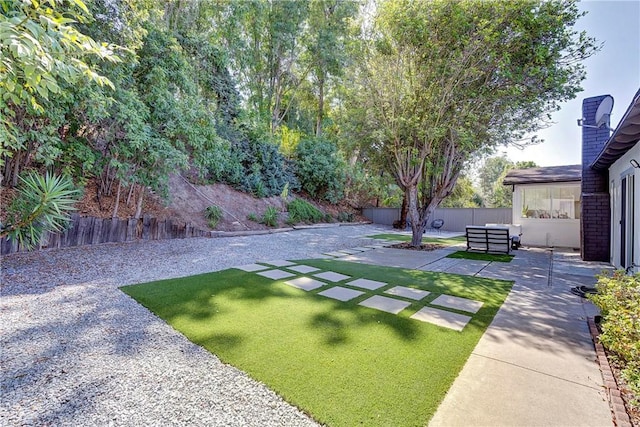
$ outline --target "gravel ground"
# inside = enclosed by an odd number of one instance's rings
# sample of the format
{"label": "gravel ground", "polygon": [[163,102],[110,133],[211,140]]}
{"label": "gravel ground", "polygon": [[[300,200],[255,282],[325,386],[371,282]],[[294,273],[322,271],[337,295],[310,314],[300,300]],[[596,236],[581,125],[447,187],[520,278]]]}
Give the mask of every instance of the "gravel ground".
{"label": "gravel ground", "polygon": [[390,230],[373,224],[300,230],[278,234],[209,239],[205,238],[87,246],[5,256],[1,258],[0,343],[1,382],[0,425],[7,426],[150,426],[308,426],[318,424],[263,385],[191,342],[119,290],[122,285],[209,272],[259,261],[309,258],[320,253],[370,244],[365,235]]}

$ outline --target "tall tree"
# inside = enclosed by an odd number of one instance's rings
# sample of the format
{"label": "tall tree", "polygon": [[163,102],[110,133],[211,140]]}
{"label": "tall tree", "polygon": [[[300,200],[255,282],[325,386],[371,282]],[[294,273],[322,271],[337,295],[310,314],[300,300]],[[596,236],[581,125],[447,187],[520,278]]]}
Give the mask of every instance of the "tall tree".
{"label": "tall tree", "polygon": [[258,120],[268,120],[270,132],[274,132],[282,122],[290,108],[290,98],[293,97],[308,73],[309,69],[298,69],[303,48],[301,40],[309,9],[308,2],[289,0],[253,0],[241,1],[226,0],[218,3],[218,8],[211,13],[211,19],[216,25],[214,37],[221,41],[229,56],[230,66],[240,85],[240,92],[245,98],[246,104],[256,112]]}
{"label": "tall tree", "polygon": [[338,77],[342,75],[344,66],[348,58],[346,46],[349,37],[350,23],[358,11],[358,3],[353,0],[311,0],[310,5],[306,43],[307,51],[303,61],[310,65],[313,84],[313,88],[317,101],[317,105],[315,125],[315,134],[319,137],[322,132],[322,126],[325,113],[325,99],[330,77]]}
{"label": "tall tree", "polygon": [[[102,60],[115,61],[119,59],[115,52],[116,46],[100,43],[78,30],[78,23],[91,20],[91,16],[85,4],[80,0],[61,1],[57,0],[44,0],[40,2],[4,0],[0,2],[0,91],[0,166],[5,166],[2,176],[8,185],[17,185],[19,172],[33,159],[39,149],[41,153],[51,149],[60,138],[48,123],[53,122],[59,124],[62,114],[55,103],[46,109],[42,107],[53,95],[64,98],[65,94],[61,87],[79,85],[89,82],[113,87],[111,81],[97,72],[97,67],[91,65],[90,57],[94,56]],[[44,126],[45,132],[39,132]]]}
{"label": "tall tree", "polygon": [[441,207],[454,208],[476,208],[482,206],[482,198],[474,187],[472,182],[468,177],[461,175],[457,181],[450,195],[444,199],[440,205]]}
{"label": "tall tree", "polygon": [[412,227],[412,245],[420,245],[424,227],[429,214],[452,190],[466,160],[474,154],[491,151],[495,146],[517,140],[541,126],[541,118],[558,108],[558,102],[573,98],[580,89],[584,71],[580,61],[597,51],[593,40],[582,34],[577,34],[572,28],[580,14],[572,0],[497,2],[396,0],[383,3],[380,7],[369,45],[368,56],[360,73],[362,101],[367,107],[367,122],[376,137],[378,152],[406,194]]}
{"label": "tall tree", "polygon": [[514,163],[504,156],[497,156],[486,158],[478,174],[480,189],[488,207],[503,207],[501,206],[497,206],[495,196],[496,184],[506,172],[514,167]]}

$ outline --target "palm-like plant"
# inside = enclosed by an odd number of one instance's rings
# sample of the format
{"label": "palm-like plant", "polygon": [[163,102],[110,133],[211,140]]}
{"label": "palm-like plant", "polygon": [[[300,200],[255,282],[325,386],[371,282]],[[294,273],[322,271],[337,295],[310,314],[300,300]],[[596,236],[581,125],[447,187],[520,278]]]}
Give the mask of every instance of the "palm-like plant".
{"label": "palm-like plant", "polygon": [[7,210],[7,219],[6,224],[0,224],[0,238],[5,236],[16,241],[22,246],[31,249],[40,242],[46,232],[60,232],[65,230],[69,222],[69,213],[75,210],[74,204],[78,199],[81,193],[74,185],[70,177],[54,175],[48,172],[44,176],[32,172],[20,177],[20,183],[17,188],[18,194]]}

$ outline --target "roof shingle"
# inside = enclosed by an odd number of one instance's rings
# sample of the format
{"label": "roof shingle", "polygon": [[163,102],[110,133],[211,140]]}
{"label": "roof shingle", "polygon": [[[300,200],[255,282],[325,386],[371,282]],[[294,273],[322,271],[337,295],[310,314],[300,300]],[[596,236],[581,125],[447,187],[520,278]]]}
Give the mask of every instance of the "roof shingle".
{"label": "roof shingle", "polygon": [[504,185],[513,185],[522,184],[541,183],[570,182],[581,181],[582,171],[582,165],[570,165],[543,167],[520,169],[515,169],[508,172],[503,182]]}

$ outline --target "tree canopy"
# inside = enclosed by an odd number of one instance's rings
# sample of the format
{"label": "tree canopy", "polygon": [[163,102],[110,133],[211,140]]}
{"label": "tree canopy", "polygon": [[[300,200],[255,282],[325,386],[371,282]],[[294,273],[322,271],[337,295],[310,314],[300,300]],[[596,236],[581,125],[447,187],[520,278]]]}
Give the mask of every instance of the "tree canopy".
{"label": "tree canopy", "polygon": [[452,190],[464,164],[471,156],[490,152],[498,145],[520,140],[524,135],[541,127],[543,117],[558,108],[558,103],[575,96],[585,75],[580,61],[597,51],[593,40],[570,29],[579,16],[575,3],[570,1],[535,2],[529,1],[508,2],[446,1],[421,2],[409,0],[395,0],[381,3],[373,28],[366,40],[366,53],[357,72],[360,100],[368,108],[364,123],[375,137],[375,152],[406,194],[408,212],[413,230],[412,245],[419,245],[428,215]]}
{"label": "tree canopy", "polygon": [[181,173],[198,182],[223,182],[259,196],[279,195],[285,188],[335,202],[376,203],[390,198],[390,176],[404,193],[417,244],[428,213],[453,191],[468,159],[490,155],[498,146],[522,142],[522,137],[538,129],[560,102],[575,96],[585,75],[581,62],[597,50],[593,39],[572,29],[580,15],[573,0],[495,2],[491,1],[341,0],[282,1],[274,0],[203,0],[158,2],[151,0],[0,0],[0,164],[3,185],[16,186],[22,175],[34,171],[70,175],[77,185],[95,181],[98,198],[109,194],[142,208],[145,192],[163,193],[171,173]]}

